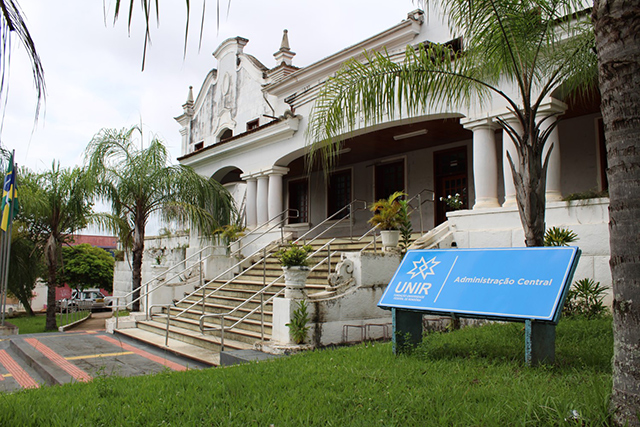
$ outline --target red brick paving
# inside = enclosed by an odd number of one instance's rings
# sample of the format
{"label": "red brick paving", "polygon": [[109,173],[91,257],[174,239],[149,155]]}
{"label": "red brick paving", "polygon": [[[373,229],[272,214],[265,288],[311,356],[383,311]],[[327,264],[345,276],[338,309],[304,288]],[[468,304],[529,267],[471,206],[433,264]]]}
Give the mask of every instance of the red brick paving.
{"label": "red brick paving", "polygon": [[[18,383],[21,387],[26,388],[39,388],[40,386],[27,372],[22,369],[18,363],[13,360],[5,350],[0,350],[0,362],[7,370]],[[0,375],[0,379],[4,380],[4,376]]]}
{"label": "red brick paving", "polygon": [[55,352],[35,338],[28,338],[24,340],[40,352],[77,380],[85,382],[91,381],[92,377],[87,373],[74,365]]}

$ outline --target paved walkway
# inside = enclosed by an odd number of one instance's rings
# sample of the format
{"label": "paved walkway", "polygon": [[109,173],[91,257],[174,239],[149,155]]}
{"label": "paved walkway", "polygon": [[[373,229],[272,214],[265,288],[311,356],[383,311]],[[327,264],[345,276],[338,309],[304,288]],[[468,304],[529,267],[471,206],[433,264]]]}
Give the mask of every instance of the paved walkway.
{"label": "paved walkway", "polygon": [[96,331],[105,330],[105,321],[112,316],[112,311],[107,311],[105,312],[96,312],[92,313],[90,318],[82,322],[73,328],[69,329],[69,331]]}
{"label": "paved walkway", "polygon": [[[72,332],[20,335],[0,340],[0,391],[12,391],[24,388],[32,388],[48,385],[90,381],[94,378],[105,376],[134,376],[158,373],[167,370],[181,371],[189,369],[199,369],[205,367],[189,360],[181,358],[168,351],[149,346],[125,337],[108,334],[104,331],[76,329]],[[104,317],[102,321],[104,327]]]}

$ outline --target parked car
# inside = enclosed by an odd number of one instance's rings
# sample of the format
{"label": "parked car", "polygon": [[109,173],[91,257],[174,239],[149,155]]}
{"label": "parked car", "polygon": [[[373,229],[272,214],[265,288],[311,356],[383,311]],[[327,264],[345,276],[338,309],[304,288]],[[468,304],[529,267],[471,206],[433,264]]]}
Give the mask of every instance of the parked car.
{"label": "parked car", "polygon": [[112,300],[97,289],[91,289],[79,290],[77,289],[72,291],[71,297],[57,301],[57,308],[60,310],[68,310],[72,311],[81,310],[85,310],[98,311],[108,309],[112,304]]}

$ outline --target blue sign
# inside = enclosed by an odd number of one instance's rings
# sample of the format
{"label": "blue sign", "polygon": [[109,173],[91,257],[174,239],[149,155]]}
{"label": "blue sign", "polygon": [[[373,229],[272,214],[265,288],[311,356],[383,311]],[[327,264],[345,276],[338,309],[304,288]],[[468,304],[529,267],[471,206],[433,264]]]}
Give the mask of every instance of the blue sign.
{"label": "blue sign", "polygon": [[574,273],[580,254],[578,247],[538,247],[530,248],[453,249],[449,250],[414,250],[408,251],[378,304],[379,307],[423,311],[427,313],[454,313],[464,317],[501,318],[509,320],[539,320],[557,323],[560,313],[559,309]]}

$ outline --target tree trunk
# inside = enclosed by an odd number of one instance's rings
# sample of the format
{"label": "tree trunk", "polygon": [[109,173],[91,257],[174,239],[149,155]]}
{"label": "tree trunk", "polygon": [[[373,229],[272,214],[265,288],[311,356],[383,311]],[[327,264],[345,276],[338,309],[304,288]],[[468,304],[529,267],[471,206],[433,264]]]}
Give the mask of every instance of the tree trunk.
{"label": "tree trunk", "polygon": [[[140,289],[142,276],[141,275],[143,257],[144,247],[145,226],[136,219],[136,223],[134,231],[134,238],[132,250],[133,254],[132,271],[132,278],[133,302],[132,307],[133,311],[140,311],[140,299],[141,293]],[[148,310],[147,306],[144,310]]]}
{"label": "tree trunk", "polygon": [[608,165],[607,175],[609,184],[610,205],[609,210],[610,219],[609,225],[611,256],[610,263],[613,282],[613,331],[614,337],[613,382],[611,401],[614,422],[620,425],[640,426],[640,192],[640,36],[640,4],[636,1],[606,0],[595,0],[593,11],[599,71],[599,80],[602,100],[601,107],[605,131]]}
{"label": "tree trunk", "polygon": [[31,299],[29,298],[25,298],[22,296],[17,296],[17,297],[24,308],[27,315],[27,316],[31,317],[35,315],[31,306]]}
{"label": "tree trunk", "polygon": [[[544,246],[546,198],[546,179],[547,161],[542,165],[542,148],[535,144],[531,144],[526,141],[520,142],[518,167],[509,156],[516,193],[516,199],[525,237],[525,244],[527,247]],[[532,141],[533,136],[529,136],[528,141]]]}
{"label": "tree trunk", "polygon": [[47,304],[45,330],[48,331],[52,331],[57,330],[56,313],[56,290],[57,282],[56,278],[57,274],[57,260],[56,240],[53,235],[50,235],[45,246],[45,253],[48,275]]}

